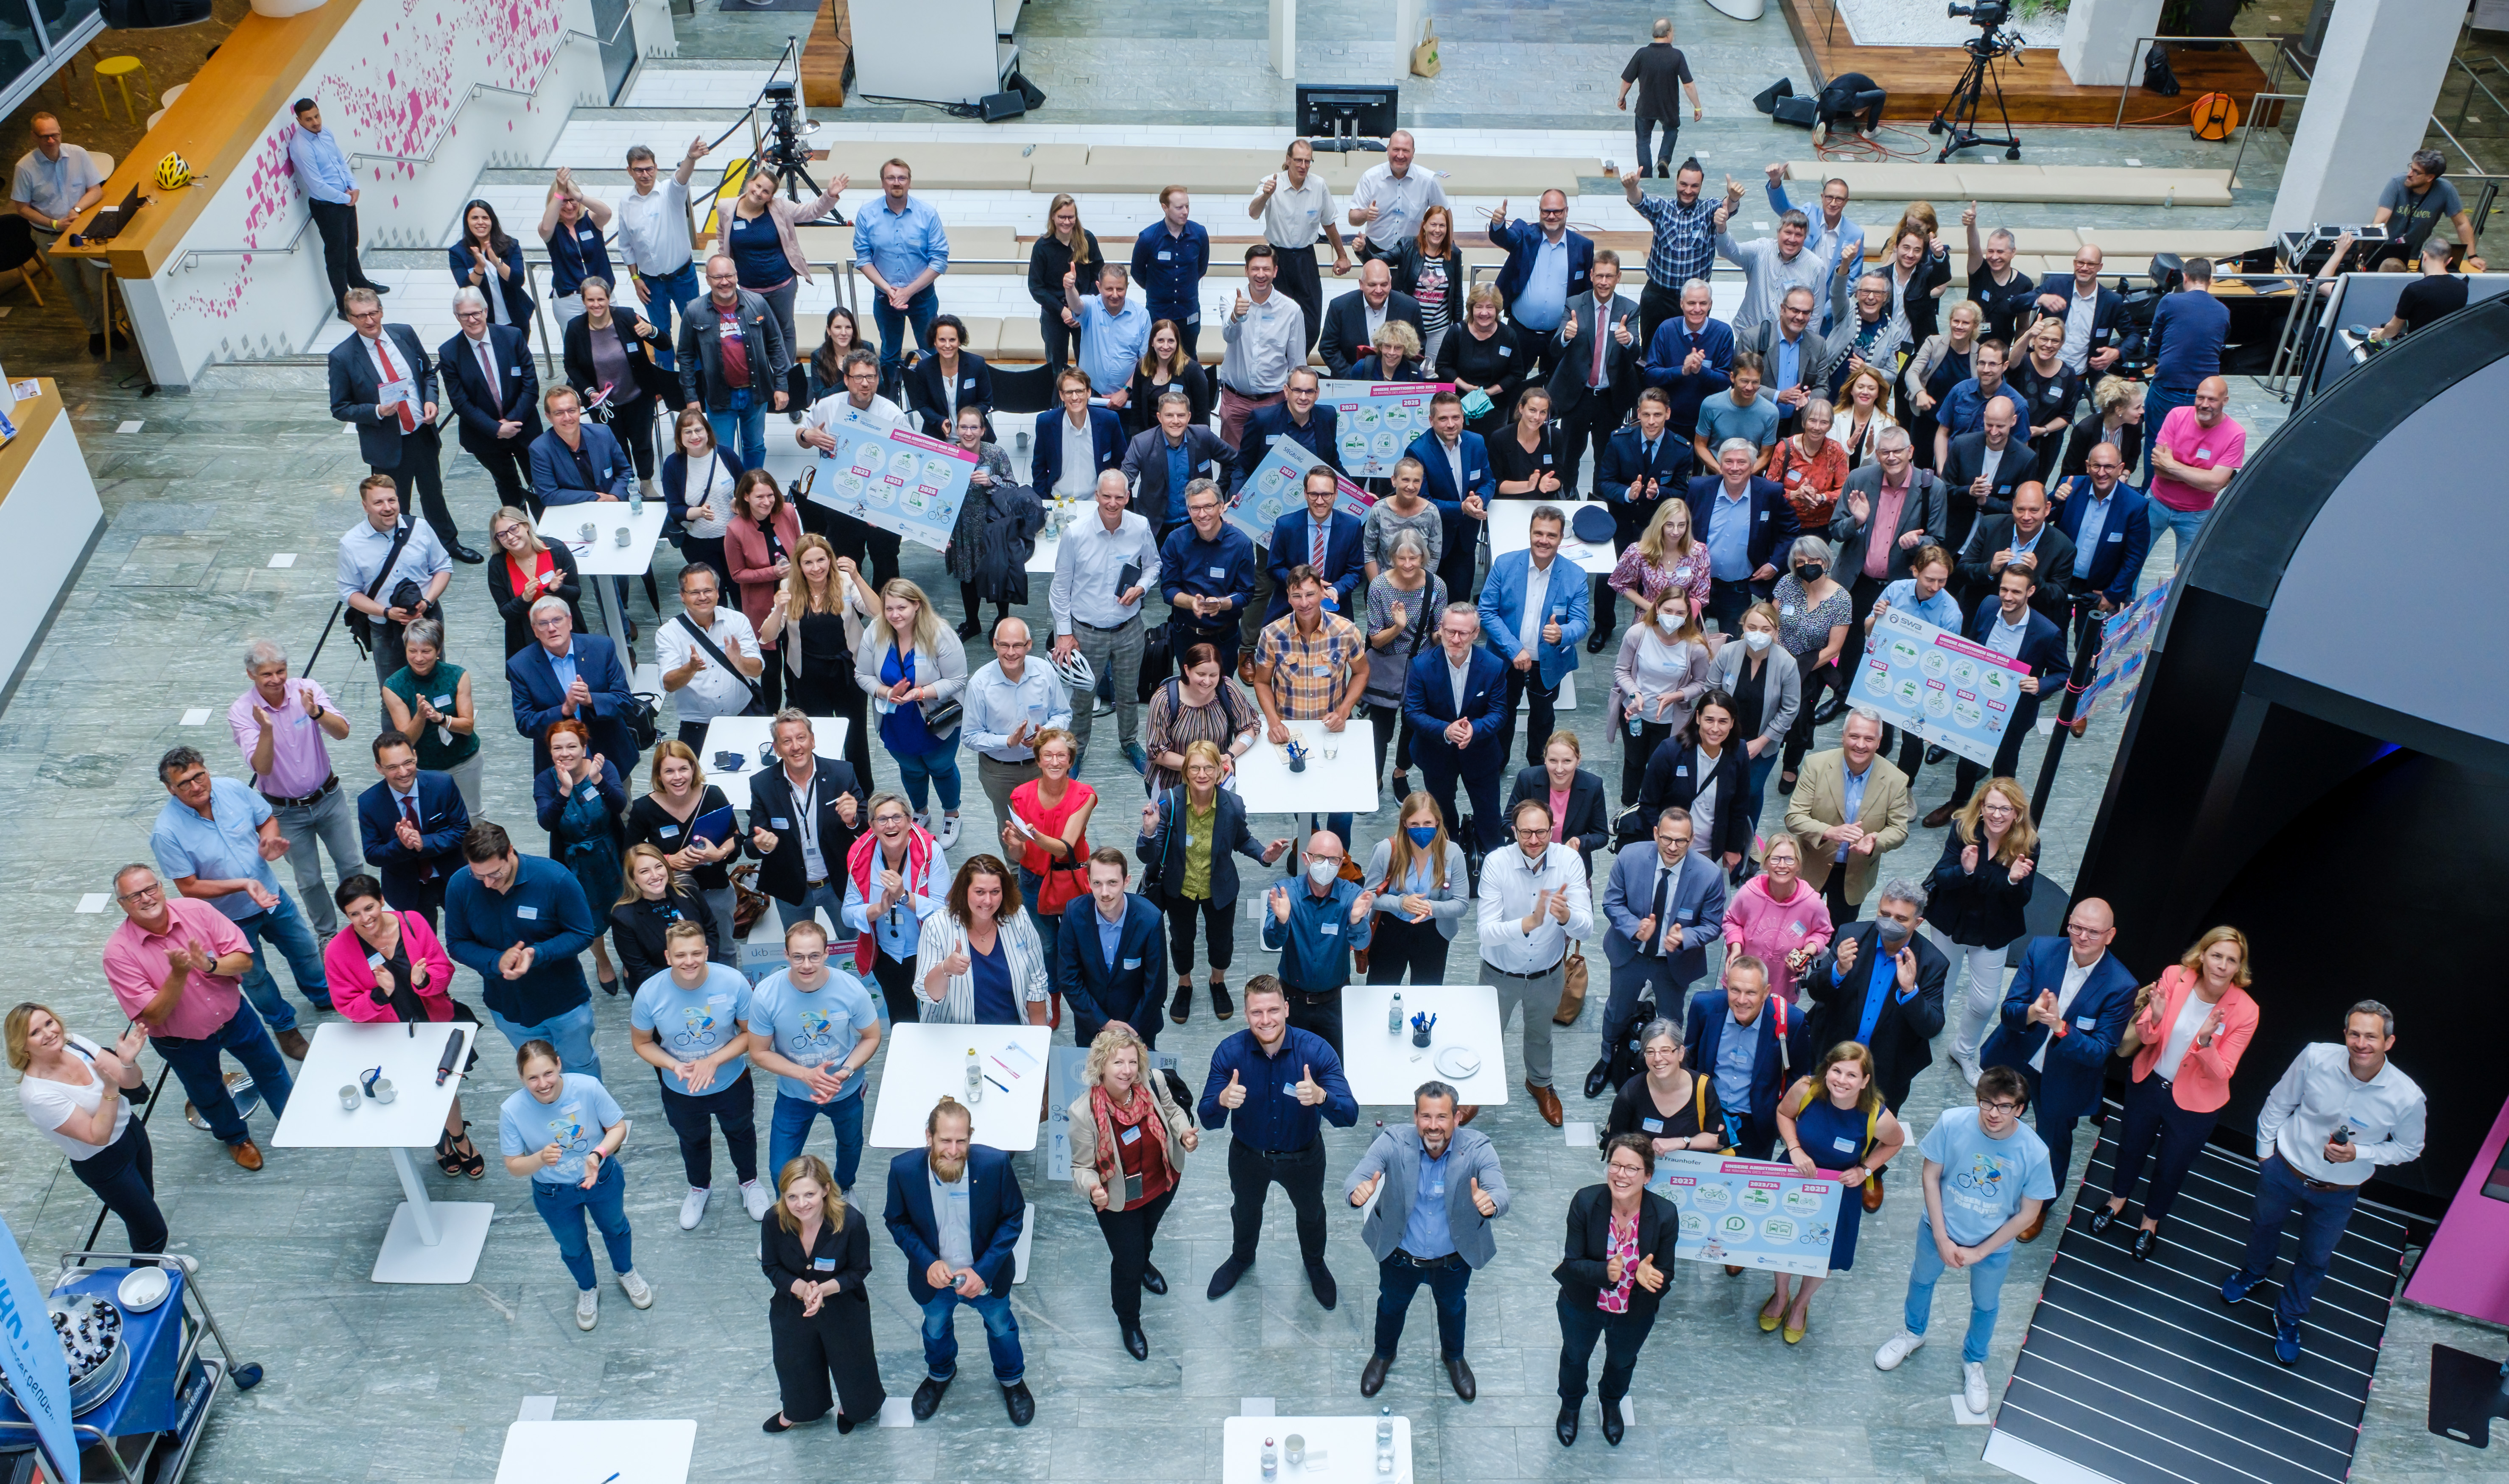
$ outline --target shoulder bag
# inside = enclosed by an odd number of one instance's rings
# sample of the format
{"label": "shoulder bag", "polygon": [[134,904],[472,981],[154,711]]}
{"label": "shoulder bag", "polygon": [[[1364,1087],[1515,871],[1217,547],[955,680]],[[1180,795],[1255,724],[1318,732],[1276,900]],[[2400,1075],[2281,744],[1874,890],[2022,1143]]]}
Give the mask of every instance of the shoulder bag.
{"label": "shoulder bag", "polygon": [[764,706],[764,695],[759,684],[732,664],[724,651],[705,632],[693,622],[687,613],[675,615],[675,622],[685,629],[715,662],[743,683],[750,695],[753,711]]}
{"label": "shoulder bag", "polygon": [[[385,560],[372,580],[365,587],[364,594],[370,601],[376,599],[414,532],[416,521],[412,519],[400,524]],[[370,656],[373,649],[371,616],[355,608],[344,604],[345,625],[361,652]]]}

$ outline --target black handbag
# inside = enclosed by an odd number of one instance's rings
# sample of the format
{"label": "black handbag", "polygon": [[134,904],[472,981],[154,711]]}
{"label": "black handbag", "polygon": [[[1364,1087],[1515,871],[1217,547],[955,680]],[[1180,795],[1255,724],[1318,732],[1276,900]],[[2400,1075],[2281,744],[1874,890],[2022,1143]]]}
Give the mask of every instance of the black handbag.
{"label": "black handbag", "polygon": [[655,746],[660,737],[659,715],[659,697],[646,692],[631,692],[625,704],[620,708],[619,719],[627,727],[639,751]]}

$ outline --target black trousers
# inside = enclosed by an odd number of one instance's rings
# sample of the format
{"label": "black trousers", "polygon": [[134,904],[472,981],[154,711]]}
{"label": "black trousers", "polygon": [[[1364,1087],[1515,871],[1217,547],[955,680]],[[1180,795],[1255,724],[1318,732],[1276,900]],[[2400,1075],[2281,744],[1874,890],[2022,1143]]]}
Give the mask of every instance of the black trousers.
{"label": "black trousers", "polygon": [[[1459,775],[1452,765],[1424,752],[1419,759],[1423,787],[1438,803],[1450,836],[1482,853],[1497,849],[1504,838],[1505,823],[1501,818],[1499,788],[1504,769],[1505,752],[1499,752],[1497,764]],[[1464,833],[1454,798],[1459,778],[1475,810],[1475,829],[1470,837]]]}
{"label": "black trousers", "polygon": [[1646,768],[1658,748],[1675,733],[1671,724],[1641,721],[1634,735],[1628,734],[1626,719],[1622,723],[1625,741],[1620,801],[1625,806],[1634,805],[1638,800]]}
{"label": "black trousers", "polygon": [[1111,1303],[1120,1324],[1127,1328],[1139,1328],[1141,1318],[1143,1270],[1148,1267],[1156,1232],[1177,1192],[1173,1186],[1169,1190],[1132,1209],[1096,1211],[1096,1219],[1110,1250],[1109,1291]]}
{"label": "black trousers", "polygon": [[441,443],[439,430],[432,424],[424,424],[402,439],[402,462],[395,467],[370,466],[370,472],[392,476],[403,509],[409,509],[412,489],[416,490],[420,511],[441,542],[448,548],[458,543],[459,534],[445,498],[441,468]]}
{"label": "black trousers", "polygon": [[[462,445],[492,478],[500,506],[525,510],[537,522],[544,508],[533,493],[530,480],[529,440],[519,435],[510,439],[464,439]],[[715,544],[718,561],[722,542],[718,538]]]}
{"label": "black trousers", "polygon": [[1342,992],[1338,989],[1313,994],[1291,986],[1288,991],[1288,1022],[1292,1026],[1310,1031],[1326,1040],[1338,1056],[1342,1051],[1343,1040]]}
{"label": "black trousers", "polygon": [[2171,1085],[2154,1071],[2130,1085],[2122,1103],[2122,1117],[2109,1195],[2112,1200],[2130,1196],[2155,1139],[2160,1148],[2142,1206],[2142,1214],[2157,1222],[2166,1217],[2187,1175],[2218,1121],[2218,1112],[2192,1112],[2177,1106]]}
{"label": "black trousers", "polygon": [[[1651,347],[1657,328],[1665,322],[1679,315],[1679,285],[1666,286],[1658,284],[1649,277],[1639,294],[1639,315],[1643,340]],[[1681,429],[1686,442],[1690,430]]]}
{"label": "black trousers", "polygon": [[1616,405],[1606,400],[1608,391],[1590,391],[1574,411],[1563,418],[1557,445],[1562,495],[1573,496],[1578,489],[1582,462],[1591,457],[1597,470],[1608,441],[1620,426]]}
{"label": "black trousers", "polygon": [[[1729,637],[1740,633],[1741,614],[1760,599],[1748,578],[1732,580],[1711,578],[1710,594],[1704,617],[1714,622],[1719,632]],[[1804,704],[1808,711],[1811,702],[1807,699]]]}
{"label": "black trousers", "polygon": [[[1886,584],[1885,580],[1868,576],[1859,570],[1849,583],[1851,602],[1851,623],[1837,662],[1836,683],[1843,696],[1851,688],[1866,645],[1865,624]],[[1813,703],[1809,690],[1804,693],[1804,709],[1809,712]]]}
{"label": "black trousers", "polygon": [[2041,1102],[2042,1074],[2025,1063],[2018,1069],[2024,1078],[2036,1129],[2046,1147],[2059,1200],[2067,1187],[2074,1134],[2080,1118],[2077,1115],[2051,1116]]}
{"label": "black trousers", "polygon": [[1372,931],[1367,983],[1373,984],[1443,984],[1451,941],[1441,931],[1435,919],[1415,924],[1391,911],[1378,914]]}
{"label": "black trousers", "polygon": [[1781,767],[1793,772],[1811,747],[1816,729],[1814,700],[1831,684],[1838,673],[1835,662],[1803,671],[1800,688],[1802,702],[1782,746]]}
{"label": "black trousers", "polygon": [[874,948],[873,974],[886,1005],[892,1023],[913,1023],[920,1020],[920,1007],[914,986],[914,964],[891,956],[883,950]]}
{"label": "black trousers", "polygon": [[[1384,779],[1389,747],[1393,751],[1396,772],[1406,774],[1413,764],[1410,728],[1404,724],[1400,700],[1382,701],[1372,697],[1367,700],[1368,717],[1373,736],[1375,765],[1377,776]],[[1229,668],[1223,664],[1223,675]]]}
{"label": "black trousers", "polygon": [[122,1220],[131,1252],[163,1253],[169,1238],[169,1227],[153,1197],[153,1153],[143,1121],[134,1115],[120,1137],[96,1153],[70,1163],[73,1174]]}
{"label": "black trousers", "polygon": [[1276,244],[1274,258],[1277,268],[1276,288],[1300,306],[1303,315],[1306,349],[1312,352],[1320,337],[1325,303],[1320,274],[1312,244],[1304,249],[1282,248]]}
{"label": "black trousers", "polygon": [[[1655,118],[1641,112],[1634,119],[1637,152],[1637,166],[1642,168],[1652,165],[1660,175],[1667,173],[1672,164],[1680,126],[1677,117]],[[1651,148],[1651,136],[1659,125],[1665,130],[1661,146]]]}
{"label": "black trousers", "polygon": [[1233,938],[1236,901],[1195,900],[1170,896],[1163,904],[1169,930],[1172,962],[1179,977],[1189,976],[1194,960],[1195,923],[1199,917],[1208,940],[1209,960],[1214,974],[1223,976],[1233,960]]}
{"label": "black trousers", "polygon": [[1617,1315],[1602,1312],[1592,1300],[1576,1301],[1563,1294],[1554,1302],[1562,1337],[1557,1392],[1564,1402],[1579,1403],[1587,1393],[1591,1357],[1598,1340],[1604,1344],[1605,1355],[1598,1399],[1605,1408],[1616,1406],[1629,1390],[1640,1351],[1655,1321],[1655,1312],[1634,1310]]}
{"label": "black trousers", "polygon": [[1823,900],[1834,927],[1842,929],[1859,916],[1859,908],[1846,901],[1844,893],[1850,867],[1848,863],[1833,863],[1822,889]]}
{"label": "black trousers", "polygon": [[618,407],[608,427],[628,454],[639,480],[651,480],[655,474],[655,405],[651,398],[641,395]]}
{"label": "black trousers", "polygon": [[1269,1186],[1280,1183],[1293,1206],[1297,1240],[1303,1261],[1312,1266],[1324,1262],[1327,1228],[1322,1187],[1327,1170],[1327,1156],[1321,1137],[1304,1150],[1268,1153],[1232,1138],[1226,1159],[1232,1199],[1232,1232],[1231,1260],[1243,1264],[1254,1260]]}
{"label": "black trousers", "polygon": [[1039,320],[1049,374],[1059,374],[1060,370],[1070,363],[1070,352],[1079,332],[1064,322],[1062,310],[1040,308]]}
{"label": "black trousers", "polygon": [[1551,331],[1538,330],[1510,320],[1517,345],[1517,355],[1532,367],[1526,383],[1547,387],[1559,362],[1563,350],[1555,338],[1556,326]]}
{"label": "black trousers", "polygon": [[711,1187],[714,1123],[721,1125],[737,1178],[744,1184],[757,1178],[757,1143],[753,1081],[746,1067],[732,1082],[696,1094],[677,1093],[668,1086],[659,1067],[655,1069],[664,1113],[678,1139],[688,1182],[693,1190]]}
{"label": "black trousers", "polygon": [[326,274],[336,309],[344,309],[343,299],[348,287],[375,287],[363,273],[358,258],[358,229],[356,207],[348,204],[308,200],[312,220],[321,243]]}
{"label": "black trousers", "polygon": [[1526,712],[1527,730],[1525,760],[1528,765],[1541,765],[1544,750],[1556,725],[1557,686],[1546,686],[1539,682],[1539,661],[1530,669],[1519,669],[1512,664],[1506,670],[1507,697],[1500,738],[1500,756],[1504,759],[1514,756],[1518,703],[1530,696]]}

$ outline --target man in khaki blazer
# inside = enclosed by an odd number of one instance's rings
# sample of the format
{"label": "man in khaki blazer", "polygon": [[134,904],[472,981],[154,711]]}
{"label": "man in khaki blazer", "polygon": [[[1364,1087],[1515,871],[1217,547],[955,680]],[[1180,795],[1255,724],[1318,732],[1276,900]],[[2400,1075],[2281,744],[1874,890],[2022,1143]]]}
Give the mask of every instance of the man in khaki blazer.
{"label": "man in khaki blazer", "polygon": [[[1806,760],[1786,812],[1786,828],[1798,839],[1805,882],[1821,891],[1835,925],[1853,920],[1872,884],[1878,879],[1882,857],[1907,839],[1914,807],[1905,774],[1879,756],[1884,724],[1875,713],[1858,707],[1848,715],[1840,748],[1814,753]],[[1852,776],[1861,793],[1852,821],[1846,807]],[[1833,870],[1841,845],[1847,846],[1845,872]]]}

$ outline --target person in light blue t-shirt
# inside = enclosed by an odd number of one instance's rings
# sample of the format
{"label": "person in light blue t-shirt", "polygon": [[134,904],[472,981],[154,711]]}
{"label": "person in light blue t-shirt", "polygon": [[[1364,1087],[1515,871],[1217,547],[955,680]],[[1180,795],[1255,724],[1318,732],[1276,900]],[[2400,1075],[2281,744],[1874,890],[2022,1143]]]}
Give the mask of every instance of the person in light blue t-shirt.
{"label": "person in light blue t-shirt", "polygon": [[623,1111],[595,1076],[564,1072],[556,1050],[545,1040],[532,1039],[519,1048],[515,1064],[525,1085],[502,1103],[499,1118],[500,1151],[510,1175],[529,1179],[535,1207],[548,1227],[579,1288],[577,1322],[583,1331],[596,1327],[598,1289],[583,1219],[587,1213],[603,1237],[616,1278],[635,1308],[651,1308],[654,1292],[633,1268],[631,1232],[623,1208],[624,1177],[612,1162],[626,1133]]}
{"label": "person in light blue t-shirt", "polygon": [[2019,1071],[1993,1066],[1982,1073],[1976,1086],[1976,1108],[1946,1110],[1923,1140],[1925,1211],[1918,1236],[1900,1334],[1886,1342],[1874,1358],[1878,1368],[1891,1371],[1925,1343],[1934,1286],[1948,1268],[1965,1268],[1969,1275],[1972,1309],[1962,1351],[1964,1398],[1970,1413],[1984,1416],[1990,1400],[1984,1364],[1999,1314],[2001,1290],[2012,1258],[2014,1241],[2057,1192],[2044,1141],[2019,1122],[2028,1094]]}
{"label": "person in light blue t-shirt", "polygon": [[777,1076],[770,1129],[768,1169],[780,1188],[787,1163],[805,1152],[814,1119],[826,1116],[838,1145],[833,1174],[841,1190],[851,1191],[864,1148],[861,1071],[878,1052],[881,1034],[878,1004],[855,976],[830,969],[825,929],[812,917],[792,923],[785,935],[786,967],[759,983],[749,1006],[749,1054],[758,1066]]}
{"label": "person in light blue t-shirt", "polygon": [[698,1225],[711,1194],[713,1122],[721,1123],[750,1220],[762,1220],[773,1199],[758,1182],[753,1085],[746,1066],[751,991],[747,979],[734,969],[711,961],[702,926],[686,919],[672,923],[665,935],[665,959],[670,968],[637,987],[631,1019],[631,1043],[637,1055],[656,1067],[663,1110],[679,1141],[690,1188],[679,1216],[684,1231]]}

